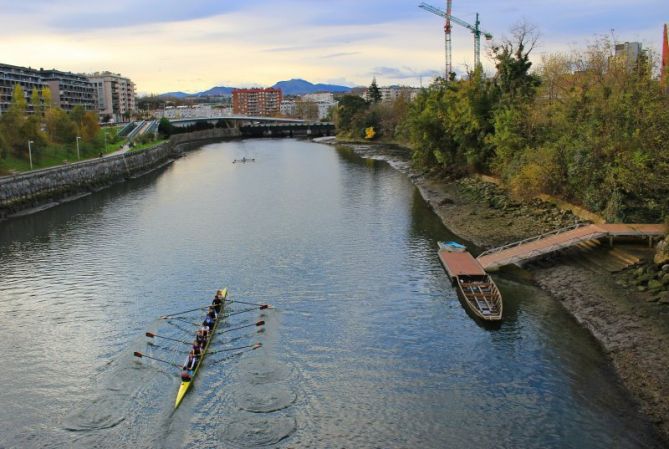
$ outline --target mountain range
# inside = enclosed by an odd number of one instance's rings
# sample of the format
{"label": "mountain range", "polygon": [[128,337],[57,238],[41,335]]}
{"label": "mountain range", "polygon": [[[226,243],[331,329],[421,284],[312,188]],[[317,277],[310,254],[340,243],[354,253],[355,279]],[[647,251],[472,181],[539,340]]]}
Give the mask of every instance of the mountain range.
{"label": "mountain range", "polygon": [[[301,79],[292,79],[278,82],[271,87],[281,89],[284,95],[301,95],[318,92],[346,93],[351,91],[351,88],[347,86],[331,84],[314,84],[308,81]],[[164,93],[158,96],[165,98],[172,98],[183,99],[189,97],[203,97],[214,96],[231,95],[234,87],[218,86],[205,91],[191,94],[179,91]]]}

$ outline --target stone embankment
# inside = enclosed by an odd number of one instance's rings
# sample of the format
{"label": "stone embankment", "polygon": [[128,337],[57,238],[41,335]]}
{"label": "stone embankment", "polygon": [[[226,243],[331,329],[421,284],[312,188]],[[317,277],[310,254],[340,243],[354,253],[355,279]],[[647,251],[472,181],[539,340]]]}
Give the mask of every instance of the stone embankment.
{"label": "stone embankment", "polygon": [[17,215],[23,215],[45,209],[69,200],[86,195],[118,182],[137,177],[157,169],[171,162],[184,151],[208,141],[217,141],[230,138],[240,137],[239,130],[235,128],[229,129],[215,129],[175,135],[167,142],[146,150],[121,154],[10,176],[0,177],[0,220]]}
{"label": "stone embankment", "polygon": [[[610,359],[624,385],[667,441],[669,441],[669,310],[668,292],[669,286],[669,241],[665,241],[653,261],[654,251],[638,246],[639,251],[644,252],[645,264],[613,273],[604,267],[606,260],[592,264],[585,263],[578,255],[557,258],[552,261],[528,267],[532,277],[539,286],[561,302],[567,311],[594,336]],[[439,216],[446,227],[461,238],[470,242],[482,249],[497,246],[540,234],[546,231],[572,224],[578,219],[594,221],[592,213],[537,199],[523,202],[515,200],[497,185],[475,177],[451,182],[411,169],[409,151],[397,147],[353,143],[349,145],[361,157],[387,161],[395,168],[407,174],[420,191],[423,197]],[[595,260],[612,256],[603,250]],[[665,258],[656,259],[664,253]]]}

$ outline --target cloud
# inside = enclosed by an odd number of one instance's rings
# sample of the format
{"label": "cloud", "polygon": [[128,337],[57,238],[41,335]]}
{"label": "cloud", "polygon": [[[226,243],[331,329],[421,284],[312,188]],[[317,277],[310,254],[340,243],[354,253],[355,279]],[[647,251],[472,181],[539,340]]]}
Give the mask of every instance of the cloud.
{"label": "cloud", "polygon": [[[0,62],[36,67],[52,67],[75,72],[110,70],[133,78],[140,91],[201,91],[220,84],[240,86],[251,82],[267,86],[281,79],[300,77],[316,83],[338,80],[337,84],[368,85],[374,74],[380,84],[400,83],[417,85],[420,79],[440,75],[444,61],[443,20],[417,7],[418,1],[396,0],[184,0],[121,0],[93,3],[88,0],[0,0],[0,28],[8,39],[0,40]],[[481,25],[498,39],[509,34],[510,26],[523,18],[539,27],[543,37],[535,56],[539,60],[541,53],[584,46],[596,34],[608,34],[613,27],[618,41],[637,40],[659,46],[662,21],[669,17],[669,3],[665,0],[563,0],[559,2],[538,2],[534,0],[516,0],[511,5],[489,0],[472,0],[466,3],[455,2],[454,15],[472,23],[478,10],[481,14]],[[471,31],[459,26],[453,29],[453,61],[456,72],[472,66],[473,54]],[[485,57],[487,44],[482,44],[482,60],[489,73],[495,66]],[[443,8],[443,1],[425,0]]]}
{"label": "cloud", "polygon": [[375,67],[372,72],[369,73],[370,76],[378,76],[398,80],[415,79],[423,77],[428,78],[433,78],[441,75],[441,72],[434,70],[428,70],[416,71],[407,67],[398,68],[394,67]]}
{"label": "cloud", "polygon": [[359,52],[341,52],[339,53],[335,53],[327,55],[322,56],[319,58],[324,59],[330,59],[343,57],[347,56],[351,56],[356,55],[361,53]]}

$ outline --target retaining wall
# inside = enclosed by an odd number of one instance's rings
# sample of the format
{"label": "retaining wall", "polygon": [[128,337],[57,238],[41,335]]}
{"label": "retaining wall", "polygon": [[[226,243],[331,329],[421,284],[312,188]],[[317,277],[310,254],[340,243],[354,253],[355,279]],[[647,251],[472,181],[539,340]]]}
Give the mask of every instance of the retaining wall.
{"label": "retaining wall", "polygon": [[0,177],[0,220],[28,210],[39,210],[59,203],[69,198],[99,190],[115,183],[140,176],[170,163],[184,151],[208,141],[218,141],[242,136],[237,128],[213,129],[172,136],[168,142],[146,150],[133,153],[127,153],[39,170],[11,176]]}

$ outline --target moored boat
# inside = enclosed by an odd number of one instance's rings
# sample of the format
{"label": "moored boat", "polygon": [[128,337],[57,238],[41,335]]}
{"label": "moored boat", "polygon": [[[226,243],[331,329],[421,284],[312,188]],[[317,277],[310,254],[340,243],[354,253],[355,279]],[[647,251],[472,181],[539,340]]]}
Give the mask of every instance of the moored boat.
{"label": "moored boat", "polygon": [[179,406],[194,380],[197,373],[207,353],[207,351],[213,339],[219,323],[223,317],[228,291],[226,287],[222,292],[222,301],[220,313],[217,314],[216,319],[207,339],[202,355],[198,359],[197,363],[190,376],[190,380],[182,380],[175,401],[175,410]]}
{"label": "moored boat", "polygon": [[451,245],[456,242],[447,242],[444,246],[440,241],[439,246],[439,259],[463,301],[466,308],[476,317],[486,322],[501,321],[503,313],[503,303],[501,294],[493,280],[474,257],[461,244]]}
{"label": "moored boat", "polygon": [[451,241],[446,242],[440,241],[438,244],[440,250],[445,250],[451,252],[465,252],[467,248],[463,245],[457,242]]}
{"label": "moored boat", "polygon": [[503,309],[503,304],[501,295],[496,285],[490,276],[486,274],[483,276],[459,276],[457,280],[458,290],[465,301],[465,303],[472,313],[482,320],[487,321],[498,321],[502,319]]}

